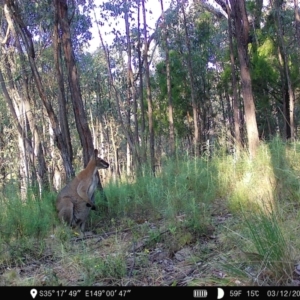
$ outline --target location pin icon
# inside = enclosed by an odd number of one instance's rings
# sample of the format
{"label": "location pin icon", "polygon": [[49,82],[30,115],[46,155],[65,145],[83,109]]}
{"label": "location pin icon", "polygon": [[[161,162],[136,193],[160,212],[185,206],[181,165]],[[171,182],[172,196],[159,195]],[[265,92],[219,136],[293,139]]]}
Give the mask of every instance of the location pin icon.
{"label": "location pin icon", "polygon": [[37,294],[37,290],[36,289],[32,289],[31,288],[30,293],[33,299],[35,298]]}

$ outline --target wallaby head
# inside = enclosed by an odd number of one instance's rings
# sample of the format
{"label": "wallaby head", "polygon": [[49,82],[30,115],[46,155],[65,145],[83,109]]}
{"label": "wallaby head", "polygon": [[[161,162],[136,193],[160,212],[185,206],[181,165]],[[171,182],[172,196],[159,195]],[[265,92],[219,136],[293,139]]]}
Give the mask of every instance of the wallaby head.
{"label": "wallaby head", "polygon": [[[109,167],[109,163],[99,157],[98,156],[98,150],[94,148],[94,151],[90,158],[90,160],[86,168],[86,173],[90,174],[92,180],[89,183],[88,191],[87,192],[89,196],[89,198],[91,198],[98,183],[97,176],[95,175],[98,169],[106,169]],[[87,207],[91,207],[93,211],[94,210],[96,209],[93,203],[92,203],[88,201],[86,204]]]}
{"label": "wallaby head", "polygon": [[107,169],[109,167],[109,163],[108,163],[104,160],[99,157],[98,156],[98,151],[99,150],[95,149],[93,155],[91,157],[90,161],[94,160],[95,162],[95,166],[99,169]]}

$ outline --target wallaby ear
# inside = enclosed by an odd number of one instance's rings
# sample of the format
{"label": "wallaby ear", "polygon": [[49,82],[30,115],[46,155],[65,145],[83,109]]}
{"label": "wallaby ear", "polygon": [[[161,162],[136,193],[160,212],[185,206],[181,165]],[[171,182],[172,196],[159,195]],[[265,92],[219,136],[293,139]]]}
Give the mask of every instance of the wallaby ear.
{"label": "wallaby ear", "polygon": [[94,160],[97,159],[98,155],[98,150],[96,149],[95,148],[93,154],[91,154],[90,159],[90,160]]}

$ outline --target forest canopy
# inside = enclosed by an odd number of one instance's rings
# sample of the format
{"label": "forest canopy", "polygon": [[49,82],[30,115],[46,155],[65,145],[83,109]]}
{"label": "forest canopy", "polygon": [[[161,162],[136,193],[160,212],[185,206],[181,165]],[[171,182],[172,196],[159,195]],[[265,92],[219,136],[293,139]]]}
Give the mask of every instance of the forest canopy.
{"label": "forest canopy", "polygon": [[[56,182],[65,182],[74,176],[76,170],[86,164],[94,148],[99,149],[101,156],[111,163],[110,171],[102,174],[103,180],[118,180],[123,173],[134,177],[139,175],[143,167],[147,165],[154,174],[164,158],[179,155],[200,156],[209,155],[220,149],[237,156],[243,148],[254,158],[260,140],[269,140],[277,136],[285,140],[297,139],[298,118],[299,62],[298,57],[300,42],[299,12],[298,1],[236,1],[232,0],[200,1],[156,1],[155,9],[159,11],[157,20],[152,20],[153,8],[147,0],[127,1],[9,1],[1,1],[1,52],[0,79],[2,92],[0,96],[1,109],[0,172],[2,183],[20,179],[21,190],[30,185],[38,184],[41,190],[45,188],[59,188]],[[87,51],[92,42],[94,51]],[[107,44],[107,33],[111,37]]]}

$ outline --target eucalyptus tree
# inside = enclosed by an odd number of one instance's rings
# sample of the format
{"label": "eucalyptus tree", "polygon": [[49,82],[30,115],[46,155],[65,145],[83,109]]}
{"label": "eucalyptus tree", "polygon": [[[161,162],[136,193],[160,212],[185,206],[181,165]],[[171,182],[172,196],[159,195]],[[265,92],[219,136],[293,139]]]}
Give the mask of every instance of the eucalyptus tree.
{"label": "eucalyptus tree", "polygon": [[[111,53],[109,47],[104,42],[100,26],[104,23],[99,21],[94,10],[94,17],[95,17],[98,34],[100,41],[100,48],[94,53],[93,57],[98,57],[103,56],[103,63],[104,69],[101,73],[97,68],[95,71],[97,75],[97,87],[96,96],[99,101],[106,109],[103,110],[106,116],[105,127],[110,129],[110,133],[107,134],[107,140],[112,139],[110,143],[113,149],[114,158],[111,163],[113,167],[113,177],[116,181],[117,176],[120,177],[119,152],[121,141],[117,137],[121,135],[120,132],[123,132],[131,146],[132,150],[134,148],[131,141],[132,140],[128,132],[125,127],[123,120],[120,106],[121,98],[116,85],[112,69],[115,64],[114,60],[111,57]],[[107,91],[104,91],[104,87],[107,87]],[[114,103],[113,99],[117,100]],[[97,65],[101,65],[99,62]],[[102,81],[99,81],[100,77]],[[121,130],[118,128],[121,127]]]}
{"label": "eucalyptus tree", "polygon": [[[112,74],[110,81],[114,90],[115,97],[118,110],[118,118],[124,135],[130,148],[137,173],[142,162],[145,162],[146,154],[145,142],[148,141],[149,148],[149,159],[152,171],[154,172],[154,130],[153,103],[151,91],[151,78],[149,54],[150,44],[153,39],[153,35],[148,32],[146,1],[126,1],[104,2],[102,6],[100,25],[106,22],[111,24],[111,31],[114,36],[113,46],[111,45],[110,53],[115,52],[116,57],[106,55],[108,68],[111,69],[112,62],[107,59],[109,58],[118,63],[118,67],[113,73],[110,69],[109,73]],[[108,54],[108,48],[104,46],[103,39],[100,40],[104,50]],[[122,31],[120,26],[113,26],[122,22],[124,30]],[[148,116],[147,121],[145,115],[147,109]],[[131,158],[127,156],[127,163]],[[146,121],[148,126],[148,130],[146,130]]]}
{"label": "eucalyptus tree", "polygon": [[[131,3],[126,1],[120,1],[115,3],[104,2],[101,7],[102,11],[100,16],[101,20],[97,22],[98,34],[101,42],[101,46],[105,55],[107,70],[109,87],[109,93],[111,97],[115,98],[116,108],[118,118],[117,121],[120,125],[122,131],[127,141],[127,174],[130,174],[131,164],[131,152],[134,156],[133,162],[137,168],[140,164],[140,159],[138,145],[138,132],[137,109],[136,89],[134,80],[134,76],[132,66],[132,49],[131,32],[132,10]],[[114,50],[110,50],[104,43],[100,27],[99,25],[103,25],[106,22],[114,20],[117,23],[120,16],[124,18],[124,22],[125,34],[113,26],[112,31],[114,35],[114,44],[110,47]],[[118,67],[118,70],[114,71],[112,67],[121,62],[122,67]],[[127,55],[127,61],[125,68],[123,58],[124,51]],[[115,148],[115,163],[117,163],[117,152]],[[132,131],[131,122],[132,117],[134,129]],[[112,53],[116,53],[118,57],[113,57]],[[126,79],[126,83],[124,86],[124,76]],[[125,96],[123,90],[127,91]],[[116,169],[120,168],[116,165]]]}
{"label": "eucalyptus tree", "polygon": [[[72,42],[72,35],[70,23],[71,23],[72,15],[70,19],[67,0],[54,0],[55,14],[58,19],[59,28],[61,33],[60,38],[61,38],[65,61],[68,74],[69,89],[70,89],[72,103],[76,126],[83,151],[83,158],[84,166],[87,165],[95,148],[89,124],[88,123],[87,116],[83,102],[81,90],[79,74],[78,75],[75,53]],[[99,174],[97,171],[97,184],[105,199]],[[77,5],[79,4],[83,5],[85,9],[89,10],[89,3],[84,1],[84,4],[80,1]],[[72,9],[76,12],[76,3],[72,2]]]}
{"label": "eucalyptus tree", "polygon": [[143,27],[143,34],[144,40],[143,47],[144,45],[143,52],[143,59],[145,72],[146,90],[147,94],[148,116],[149,141],[150,157],[150,167],[153,173],[155,173],[155,147],[154,149],[155,143],[154,131],[153,116],[153,112],[152,93],[150,81],[150,70],[148,57],[149,45],[147,27],[147,21],[145,5],[145,0],[141,0],[142,2]]}
{"label": "eucalyptus tree", "polygon": [[163,43],[163,47],[165,51],[166,74],[167,84],[168,109],[169,133],[169,152],[172,157],[175,153],[175,134],[174,127],[173,108],[173,104],[171,86],[172,86],[171,77],[171,72],[169,55],[168,34],[168,28],[165,15],[164,8],[163,0],[160,0],[161,4],[162,18],[163,26],[162,24]]}
{"label": "eucalyptus tree", "polygon": [[[198,5],[190,5],[187,10],[186,4],[178,1],[172,1],[170,8],[164,13],[167,26],[169,55],[171,74],[171,93],[174,109],[174,126],[178,138],[186,140],[185,143],[193,140],[193,152],[198,154],[206,149],[210,142],[214,140],[216,133],[216,126],[217,120],[214,116],[219,114],[220,107],[213,89],[216,85],[215,80],[217,72],[211,66],[217,65],[217,48],[221,45],[221,40],[217,34],[218,26],[213,27],[213,23],[217,20],[213,16],[209,14]],[[167,62],[164,58],[157,68],[157,76],[160,88],[160,96],[168,98],[167,91]],[[162,57],[165,58],[165,48],[162,35],[158,37],[160,47],[162,50]],[[163,28],[162,23],[158,28]]]}
{"label": "eucalyptus tree", "polygon": [[[55,160],[50,149],[42,146],[45,141],[44,133],[48,131],[46,122],[42,125],[44,128],[39,128],[41,121],[45,121],[43,117],[37,117],[37,115],[43,116],[44,112],[38,104],[36,93],[42,101],[42,102],[50,123],[50,128],[60,152],[67,178],[70,178],[74,173],[70,155],[67,150],[66,140],[61,131],[61,126],[56,114],[54,106],[49,91],[51,88],[45,84],[45,78],[51,71],[51,62],[47,61],[43,61],[43,55],[49,48],[51,41],[51,33],[53,17],[53,12],[50,0],[42,3],[34,3],[31,1],[5,1],[4,5],[5,17],[8,25],[4,45],[7,47],[16,47],[15,53],[20,57],[18,62],[21,67],[21,73],[18,82],[23,83],[23,93],[21,85],[17,92],[22,94],[20,98],[25,109],[26,118],[31,132],[27,137],[32,136],[32,140],[34,153],[37,158],[38,168],[37,178],[40,185],[46,181],[46,173],[49,168],[46,164],[45,159],[48,155],[52,155],[52,160]],[[6,69],[5,76],[10,76],[10,70]],[[29,31],[27,24],[32,24]],[[41,77],[41,70],[45,73]],[[34,163],[30,168],[35,168]]]}
{"label": "eucalyptus tree", "polygon": [[284,121],[285,133],[285,139],[295,139],[294,109],[294,101],[295,103],[294,94],[294,90],[292,85],[289,64],[289,54],[287,50],[286,39],[284,36],[285,35],[285,31],[282,19],[284,1],[280,0],[271,0],[272,10],[272,16],[276,30],[276,40],[278,47],[278,59],[280,67],[280,71],[282,83],[282,97],[284,104],[283,109],[284,107],[285,123]]}
{"label": "eucalyptus tree", "polygon": [[143,80],[143,67],[142,52],[141,23],[141,0],[137,0],[137,28],[136,32],[137,52],[138,59],[139,85],[139,94],[140,112],[140,116],[141,122],[140,120],[141,142],[141,149],[142,147],[141,155],[142,161],[145,161],[146,157],[145,136],[146,123],[145,120],[145,113],[144,96],[143,89],[144,85]]}
{"label": "eucalyptus tree", "polygon": [[249,152],[252,157],[255,156],[257,148],[259,144],[259,138],[256,117],[255,106],[252,88],[251,74],[249,68],[249,56],[248,49],[249,37],[249,33],[250,27],[244,0],[237,1],[235,0],[230,0],[231,8],[231,15],[233,19],[236,34],[237,48],[240,66],[240,70],[242,87],[243,100],[244,102],[245,118],[247,133]]}
{"label": "eucalyptus tree", "polygon": [[[33,78],[39,95],[43,103],[46,110],[54,132],[56,136],[58,147],[63,151],[65,145],[60,132],[58,121],[51,104],[48,100],[45,91],[35,59],[35,51],[32,33],[28,29],[26,25],[27,20],[21,7],[14,1],[4,1],[3,9],[5,13],[5,17],[7,28],[5,39],[2,44],[3,48],[16,48],[16,52],[19,56],[20,60],[19,61],[21,67],[20,78],[22,79],[23,89],[23,95],[20,94],[21,89],[19,88],[17,92],[25,105],[26,109],[25,114],[34,138],[34,155],[38,158],[39,166],[38,178],[41,186],[46,170],[44,156],[40,142],[41,141],[40,134],[36,126],[34,115],[33,103],[30,98],[28,84],[30,76]],[[70,162],[67,157],[64,157],[65,167],[70,168]],[[6,76],[11,76],[11,71],[6,64]],[[17,94],[11,90],[12,86],[10,86],[10,97]],[[19,67],[15,64],[12,69]],[[27,71],[29,65],[31,73]],[[35,10],[32,16],[35,16]],[[31,5],[33,3],[25,3]],[[8,82],[12,84],[12,80]],[[6,100],[10,100],[8,96]]]}
{"label": "eucalyptus tree", "polygon": [[71,37],[70,18],[68,14],[68,5],[66,0],[54,0],[56,18],[58,19],[59,27],[61,34],[60,38],[61,38],[64,54],[68,75],[68,79],[70,90],[74,113],[77,128],[83,151],[83,155],[84,165],[86,166],[93,152],[94,148],[91,132],[87,120],[87,118],[82,99],[79,76],[78,75],[74,51]]}
{"label": "eucalyptus tree", "polygon": [[[130,118],[131,112],[130,114],[131,101],[133,104],[133,111],[132,115],[134,123],[134,128],[132,136],[133,138],[135,149],[134,149],[136,163],[135,164],[137,168],[137,172],[139,173],[140,164],[139,145],[139,134],[137,116],[138,105],[137,102],[137,95],[132,65],[132,45],[130,27],[130,23],[129,18],[132,18],[132,13],[129,7],[135,2],[125,0],[124,2],[123,0],[124,10],[125,32],[126,36],[127,58],[127,99],[128,107],[127,105],[128,111],[127,116],[128,120],[127,123],[130,128]],[[129,170],[129,164],[128,167]]]}
{"label": "eucalyptus tree", "polygon": [[192,68],[192,56],[191,43],[187,27],[188,29],[186,14],[184,4],[180,1],[178,1],[178,6],[179,6],[183,16],[183,23],[184,31],[185,45],[187,49],[187,53],[186,58],[188,71],[189,81],[191,92],[191,97],[193,112],[194,134],[194,147],[195,155],[199,155],[200,147],[200,131],[198,119],[198,106],[196,100],[196,95],[194,78],[194,74]]}
{"label": "eucalyptus tree", "polygon": [[[191,105],[188,100],[190,93],[189,85],[187,80],[188,76],[186,68],[180,54],[172,48],[169,54],[169,60],[171,80],[171,84],[172,86],[171,91],[168,90],[168,82],[166,67],[167,61],[163,60],[156,65],[155,80],[159,91],[157,99],[158,101],[156,116],[159,122],[157,120],[156,133],[157,135],[162,136],[166,135],[169,139],[170,131],[170,122],[168,114],[169,98],[170,96],[172,100],[174,127],[174,131],[176,132],[177,146],[178,148],[180,144],[187,146],[181,148],[192,149],[191,141],[193,140],[192,123],[191,117],[192,113]],[[180,149],[176,149],[178,152]],[[170,91],[171,95],[169,95]]]}
{"label": "eucalyptus tree", "polygon": [[[157,122],[157,135],[164,135],[168,136],[168,147],[165,151],[169,152],[172,148],[173,138],[174,140],[176,131],[177,145],[179,145],[178,141],[189,144],[188,149],[191,149],[190,141],[194,141],[193,136],[192,116],[193,114],[190,103],[191,93],[188,71],[186,67],[186,57],[184,43],[184,32],[180,24],[180,11],[177,3],[173,3],[169,9],[163,12],[162,17],[158,22],[158,30],[156,38],[160,47],[161,55],[161,61],[156,66],[155,77],[159,91],[158,102],[158,106],[156,114]],[[189,22],[189,27],[192,27]]]}
{"label": "eucalyptus tree", "polygon": [[[66,144],[66,149],[72,165],[73,157],[73,150],[71,141],[70,130],[67,115],[67,106],[66,91],[64,81],[64,70],[62,56],[62,48],[61,39],[59,31],[59,17],[57,11],[57,0],[54,3],[56,9],[54,14],[53,27],[53,55],[56,74],[57,83],[58,89],[59,117],[60,125],[63,138]],[[67,174],[68,181],[75,175],[73,171],[72,174]]]}
{"label": "eucalyptus tree", "polygon": [[[295,49],[297,38],[297,14],[295,10],[296,1],[294,1],[294,12],[291,2],[283,1],[270,1],[270,3],[265,3],[261,0],[249,1],[231,1],[215,0],[223,10],[222,17],[227,11],[228,21],[228,30],[232,32],[234,38],[231,53],[238,53],[240,63],[244,52],[246,61],[243,74],[241,65],[238,79],[242,84],[241,88],[243,97],[249,148],[251,147],[248,124],[251,115],[256,117],[256,126],[250,126],[256,128],[260,138],[269,137],[280,132],[284,138],[295,138],[295,115],[295,89],[297,85],[297,79],[295,70],[299,68],[298,59]],[[251,82],[252,98],[255,99],[255,107],[250,106],[246,106],[244,88],[250,86],[247,82]],[[249,17],[243,19],[243,10]],[[249,73],[248,80],[241,75]],[[295,27],[289,26],[295,19]],[[258,144],[256,137],[254,145]],[[235,61],[231,59],[233,67]],[[229,35],[229,47],[230,45],[230,33]],[[248,105],[252,102],[248,100]],[[246,20],[251,19],[250,23]],[[210,7],[210,11],[214,10]]]}
{"label": "eucalyptus tree", "polygon": [[[296,133],[295,114],[298,110],[293,107],[298,104],[295,100],[296,90],[299,84],[298,75],[299,71],[297,37],[297,27],[290,26],[295,19],[295,14],[294,9],[290,2],[283,1],[269,1],[271,2],[263,7],[264,17],[261,21],[262,26],[257,28],[253,28],[251,35],[253,37],[251,45],[252,45],[250,54],[253,89],[256,101],[256,105],[258,125],[259,132],[261,137],[271,137],[279,133],[285,139],[295,138]],[[254,18],[256,14],[250,5],[248,11]]]}
{"label": "eucalyptus tree", "polygon": [[296,37],[297,39],[298,47],[300,47],[300,19],[299,6],[299,2],[298,0],[294,0],[294,9],[295,25]]}
{"label": "eucalyptus tree", "polygon": [[[254,98],[252,88],[252,83],[250,69],[250,62],[248,49],[248,45],[250,41],[250,28],[245,1],[243,0],[239,1],[233,0],[214,0],[222,8],[224,14],[233,22],[234,34],[237,46],[237,50],[240,68],[241,88],[244,102],[245,120],[247,133],[248,147],[250,156],[255,156],[257,148],[259,144],[259,137],[256,116]],[[211,7],[206,5],[210,11],[215,11]],[[220,14],[218,11],[214,13]]]}
{"label": "eucalyptus tree", "polygon": [[99,48],[92,53],[87,52],[78,55],[78,69],[80,76],[85,108],[87,112],[88,118],[92,133],[94,146],[99,150],[99,155],[110,162],[110,167],[109,172],[102,172],[102,178],[108,176],[116,180],[120,176],[119,163],[119,149],[123,139],[121,138],[122,132],[119,125],[116,105],[114,101],[114,93],[112,90],[108,74],[107,73],[107,63],[104,52],[102,48]]}
{"label": "eucalyptus tree", "polygon": [[[32,145],[31,154],[44,159],[49,155],[52,161],[59,162],[53,158],[51,147],[41,147],[48,141],[50,135],[54,135],[53,140],[58,147],[67,178],[71,178],[74,174],[72,163],[73,153],[69,129],[72,116],[69,112],[69,107],[66,102],[70,91],[75,121],[83,150],[84,162],[86,164],[94,147],[82,99],[79,77],[77,71],[76,60],[86,40],[91,37],[88,29],[91,24],[88,15],[80,14],[80,8],[90,9],[91,1],[70,2],[64,1],[46,1],[42,2],[22,1],[23,2],[6,0],[3,5],[5,13],[5,22],[3,22],[3,37],[2,50],[15,49],[12,53],[16,55],[15,65],[11,68],[3,63],[1,70],[5,80],[10,76],[15,76],[9,71],[21,69],[20,75],[15,83],[22,85],[12,89],[6,84],[1,87],[8,90],[6,97],[8,104],[15,94],[14,89],[18,94],[22,104],[25,109],[26,117],[25,121],[20,123],[23,128],[18,127],[21,135],[26,137],[25,144]],[[38,161],[37,166],[39,170],[36,175],[44,177],[49,165],[39,159],[35,160],[31,157],[31,161]],[[50,130],[48,136],[46,127],[48,121],[50,125]],[[54,48],[54,55],[49,55],[52,44]],[[35,112],[40,113],[41,117],[37,118]],[[64,84],[66,77],[70,85]],[[49,120],[43,118],[45,112]],[[58,78],[55,84],[52,78]],[[70,3],[71,11],[67,10]],[[66,66],[68,72],[63,72]],[[52,71],[56,69],[56,76]],[[27,128],[31,131],[28,135]],[[74,137],[72,142],[76,143]],[[64,54],[60,54],[62,49]],[[32,169],[34,165],[27,169]]]}
{"label": "eucalyptus tree", "polygon": [[[238,93],[237,78],[237,77],[235,65],[236,64],[234,47],[233,42],[233,32],[231,18],[228,18],[228,39],[229,43],[230,61],[231,70],[232,84],[232,101],[233,111],[234,131],[234,135],[237,154],[239,155],[240,152],[242,147],[241,130],[240,126],[241,124],[239,118],[240,111],[239,113]],[[229,16],[230,14],[230,9],[228,1],[226,1],[226,11]]]}

